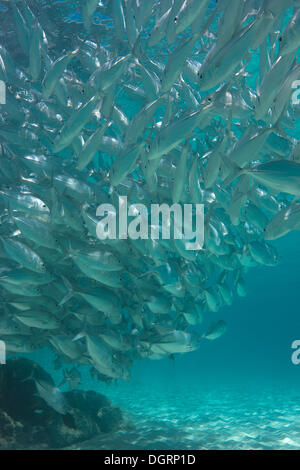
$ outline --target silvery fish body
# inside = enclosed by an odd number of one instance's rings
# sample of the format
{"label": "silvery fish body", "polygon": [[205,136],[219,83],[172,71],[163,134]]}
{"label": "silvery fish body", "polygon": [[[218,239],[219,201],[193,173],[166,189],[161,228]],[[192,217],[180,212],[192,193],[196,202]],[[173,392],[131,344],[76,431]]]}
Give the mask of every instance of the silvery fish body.
{"label": "silvery fish body", "polygon": [[[300,164],[299,146],[294,129],[299,113],[297,82],[299,78],[299,0],[266,0],[262,1],[138,0],[82,1],[79,9],[75,2],[22,2],[3,2],[1,13],[5,19],[0,36],[0,79],[5,85],[5,101],[0,93],[0,261],[0,333],[7,338],[7,348],[10,354],[23,354],[43,347],[53,350],[63,365],[72,364],[71,370],[64,369],[63,384],[78,385],[81,379],[76,368],[85,365],[102,381],[129,380],[131,362],[144,358],[156,360],[201,349],[201,338],[216,339],[226,332],[227,321],[221,320],[207,328],[208,317],[235,308],[235,298],[247,296],[247,271],[278,265],[278,254],[271,241],[299,228]],[[59,414],[67,410],[59,392],[48,384],[36,382],[39,395]],[[159,209],[159,218],[152,220],[153,208]],[[104,237],[99,236],[99,228],[109,227]]]}

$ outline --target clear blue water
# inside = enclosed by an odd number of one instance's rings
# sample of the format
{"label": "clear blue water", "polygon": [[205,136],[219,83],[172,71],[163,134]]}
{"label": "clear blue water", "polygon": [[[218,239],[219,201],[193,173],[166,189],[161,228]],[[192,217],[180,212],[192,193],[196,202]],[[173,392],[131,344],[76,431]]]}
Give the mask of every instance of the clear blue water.
{"label": "clear blue water", "polygon": [[[188,354],[174,356],[176,360],[166,359],[158,361],[140,360],[133,364],[130,382],[102,383],[91,378],[87,367],[81,366],[82,382],[80,389],[97,391],[106,395],[126,412],[126,418],[132,425],[132,429],[101,437],[97,436],[88,442],[79,444],[74,448],[129,449],[300,449],[300,366],[292,363],[292,342],[300,338],[300,312],[299,303],[300,281],[300,242],[299,232],[294,232],[274,243],[278,250],[280,261],[277,267],[266,267],[260,266],[250,270],[245,276],[248,292],[246,298],[235,297],[232,306],[221,308],[217,313],[207,312],[205,321],[209,324],[213,320],[225,319],[229,325],[226,334],[213,342],[203,339],[198,350]],[[62,379],[62,372],[53,368],[54,353],[46,349],[25,356],[41,364],[53,377],[58,385]],[[259,66],[258,62],[252,61],[253,73],[247,81],[255,88],[255,71]],[[76,24],[80,21],[80,14],[72,12],[67,21]],[[137,111],[127,105],[126,112],[130,117]],[[290,133],[297,137],[297,129],[291,129]],[[98,15],[95,22],[103,20]],[[66,384],[61,390],[68,389]],[[1,7],[5,11],[5,3]]]}
{"label": "clear blue water", "polygon": [[[93,381],[86,368],[81,368],[83,382],[81,389],[98,391],[105,394],[116,404],[121,406],[134,429],[98,438],[72,447],[89,449],[300,449],[300,367],[293,364],[291,360],[293,341],[300,338],[299,301],[299,269],[300,257],[299,234],[295,232],[276,243],[280,256],[280,264],[275,268],[260,268],[250,271],[247,277],[248,295],[244,298],[236,298],[231,308],[224,308],[216,314],[210,313],[212,318],[225,318],[229,325],[227,333],[213,342],[203,341],[199,350],[185,355],[176,355],[176,360],[139,361],[133,367],[130,383],[119,382],[109,385]],[[63,376],[52,368],[51,355],[46,351],[33,354],[32,358],[51,371],[59,384]]]}

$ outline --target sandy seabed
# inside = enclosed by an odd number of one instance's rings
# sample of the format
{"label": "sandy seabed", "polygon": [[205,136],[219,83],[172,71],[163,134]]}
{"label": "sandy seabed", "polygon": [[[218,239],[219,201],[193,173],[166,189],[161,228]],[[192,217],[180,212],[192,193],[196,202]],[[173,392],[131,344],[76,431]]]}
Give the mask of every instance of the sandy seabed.
{"label": "sandy seabed", "polygon": [[95,449],[118,450],[126,449],[173,450],[191,449],[195,450],[232,449],[238,450],[281,449],[300,449],[300,393],[296,390],[284,390],[274,387],[267,390],[260,390],[254,391],[228,389],[200,392],[187,390],[179,393],[169,392],[162,395],[156,391],[137,390],[133,393],[119,395],[117,391],[112,391],[110,397],[113,401],[127,410],[130,425],[116,433],[94,438],[88,441],[69,447],[73,449]]}

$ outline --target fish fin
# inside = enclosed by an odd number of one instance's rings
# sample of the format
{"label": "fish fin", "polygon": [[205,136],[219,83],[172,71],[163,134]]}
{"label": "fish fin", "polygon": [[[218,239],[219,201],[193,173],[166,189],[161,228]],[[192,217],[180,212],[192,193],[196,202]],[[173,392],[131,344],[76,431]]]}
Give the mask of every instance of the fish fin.
{"label": "fish fin", "polygon": [[69,300],[72,298],[73,294],[73,292],[68,292],[59,303],[58,305],[61,307]]}
{"label": "fish fin", "polygon": [[220,277],[218,283],[222,283],[221,284],[224,282],[227,275],[227,271],[225,269],[220,275]]}
{"label": "fish fin", "polygon": [[61,277],[68,291],[67,293],[59,303],[59,307],[61,307],[69,300],[73,297],[74,293],[72,286],[68,280],[62,275],[61,276]]}
{"label": "fish fin", "polygon": [[250,61],[251,61],[252,57],[252,53],[248,53],[246,57],[245,62],[242,66],[240,70],[233,76],[235,77],[246,76],[250,76],[252,75],[247,72],[246,73],[246,68]]}
{"label": "fish fin", "polygon": [[155,272],[150,270],[149,270],[145,272],[138,276],[137,275],[138,279],[141,279],[148,276],[155,275]]}
{"label": "fish fin", "polygon": [[256,91],[257,99],[258,101],[260,96],[259,83],[259,78],[257,75],[256,82]]}
{"label": "fish fin", "polygon": [[67,381],[66,377],[64,376],[63,380],[59,383],[58,388],[62,387]]}
{"label": "fish fin", "polygon": [[68,312],[64,312],[66,313],[60,318],[60,321],[62,321],[67,317],[70,315],[71,315],[72,312],[66,311]]}
{"label": "fish fin", "polygon": [[294,206],[299,198],[298,194],[296,197],[295,195],[292,201],[288,207],[289,208],[295,207]]}
{"label": "fish fin", "polygon": [[285,139],[288,139],[286,140],[290,141],[290,137],[284,130],[281,126],[280,123],[282,116],[283,113],[282,113],[279,118],[276,122],[272,127],[273,132],[278,134]]}
{"label": "fish fin", "polygon": [[222,186],[225,187],[229,186],[233,181],[244,173],[244,170],[241,168],[234,162],[228,157],[226,155],[222,155],[221,157],[226,166],[230,168],[230,173],[228,177],[224,180]]}
{"label": "fish fin", "polygon": [[213,209],[213,204],[210,204],[205,219],[205,226],[209,226],[208,225],[210,221]]}
{"label": "fish fin", "polygon": [[231,134],[232,122],[233,113],[232,108],[231,108],[229,112],[228,120],[225,132],[222,140],[220,144],[221,146],[221,144],[225,138],[229,138]]}
{"label": "fish fin", "polygon": [[29,376],[24,379],[21,380],[21,382],[25,382],[31,380],[35,381],[34,373],[35,375],[34,365]]}
{"label": "fish fin", "polygon": [[210,15],[207,20],[204,24],[199,32],[197,33],[199,38],[203,38],[201,37],[208,31],[210,26],[214,19],[215,15],[216,15],[220,8],[220,3],[222,2],[217,2],[216,8],[214,9]]}
{"label": "fish fin", "polygon": [[86,315],[84,318],[83,325],[83,329],[71,340],[74,342],[79,340],[85,337],[87,337],[86,325],[87,321],[86,320]]}

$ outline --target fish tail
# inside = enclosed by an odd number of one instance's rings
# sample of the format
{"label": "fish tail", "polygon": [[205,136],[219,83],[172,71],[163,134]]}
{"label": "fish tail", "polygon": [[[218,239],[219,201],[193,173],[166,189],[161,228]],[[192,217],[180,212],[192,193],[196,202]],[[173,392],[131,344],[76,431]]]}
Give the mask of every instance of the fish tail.
{"label": "fish tail", "polygon": [[33,368],[30,373],[29,376],[24,379],[21,380],[22,383],[30,380],[34,380],[35,382],[35,378],[34,376],[35,372],[34,368]]}
{"label": "fish tail", "polygon": [[61,307],[69,300],[73,297],[74,293],[74,291],[71,284],[70,283],[62,274],[61,277],[68,291],[67,293],[59,303],[59,307]]}
{"label": "fish tail", "polygon": [[229,176],[225,179],[223,183],[223,187],[225,188],[231,184],[235,179],[241,176],[244,172],[245,171],[241,168],[228,157],[224,155],[221,156],[221,157],[225,165],[230,168],[230,172]]}
{"label": "fish tail", "polygon": [[272,127],[273,131],[278,134],[285,139],[288,139],[286,140],[290,141],[290,137],[284,130],[281,126],[280,123],[282,116],[281,114],[280,116],[276,122]]}
{"label": "fish tail", "polygon": [[85,330],[83,330],[77,334],[72,340],[73,342],[78,341],[78,340],[83,338],[87,336],[87,332],[86,334]]}
{"label": "fish tail", "polygon": [[61,307],[69,300],[72,298],[73,294],[73,292],[68,292],[59,303],[58,305]]}

